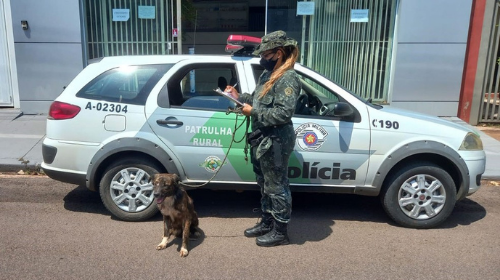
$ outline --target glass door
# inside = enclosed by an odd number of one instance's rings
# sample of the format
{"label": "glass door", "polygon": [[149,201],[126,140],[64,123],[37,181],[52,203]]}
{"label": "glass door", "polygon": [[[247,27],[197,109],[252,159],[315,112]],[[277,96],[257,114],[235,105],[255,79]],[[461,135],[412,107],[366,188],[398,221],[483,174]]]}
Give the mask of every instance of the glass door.
{"label": "glass door", "polygon": [[4,0],[0,0],[0,106],[4,106],[8,107],[13,105],[12,90],[12,81],[10,65],[10,61],[8,41],[7,31],[6,24],[6,18],[5,14],[6,12]]}

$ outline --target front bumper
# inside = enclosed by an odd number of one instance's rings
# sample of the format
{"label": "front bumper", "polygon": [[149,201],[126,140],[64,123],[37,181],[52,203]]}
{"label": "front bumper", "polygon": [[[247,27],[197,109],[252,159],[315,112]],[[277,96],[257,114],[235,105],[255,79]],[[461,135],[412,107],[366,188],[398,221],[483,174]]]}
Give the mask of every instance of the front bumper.
{"label": "front bumper", "polygon": [[481,184],[481,179],[486,169],[486,154],[483,149],[479,151],[458,151],[461,157],[466,164],[468,173],[463,175],[467,175],[469,180],[469,186],[464,186],[465,188],[463,193],[459,193],[458,200],[460,200],[476,192],[480,188]]}
{"label": "front bumper", "polygon": [[467,160],[465,161],[469,170],[469,182],[470,182],[467,194],[466,193],[467,196],[471,195],[477,191],[480,188],[482,175],[485,171],[485,168],[486,160],[484,157],[483,159],[475,160]]}

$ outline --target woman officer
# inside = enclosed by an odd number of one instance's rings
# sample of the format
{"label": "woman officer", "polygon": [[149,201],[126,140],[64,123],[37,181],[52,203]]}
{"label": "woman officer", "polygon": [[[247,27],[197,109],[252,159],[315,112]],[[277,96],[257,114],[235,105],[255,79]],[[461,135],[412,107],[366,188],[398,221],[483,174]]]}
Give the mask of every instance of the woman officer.
{"label": "woman officer", "polygon": [[251,152],[253,168],[256,175],[256,180],[261,190],[261,201],[262,219],[253,227],[244,231],[246,237],[257,237],[256,242],[258,246],[272,246],[289,244],[287,229],[291,216],[291,209],[292,201],[288,176],[288,161],[294,147],[296,138],[292,122],[292,118],[300,91],[300,81],[294,69],[294,65],[298,57],[299,53],[296,40],[286,37],[285,31],[276,31],[263,36],[261,42],[253,54],[261,57],[260,63],[265,69],[259,78],[255,91],[251,94],[244,93],[240,95],[234,87],[228,85],[225,90],[243,103],[242,112],[245,116],[250,116],[252,121],[252,131],[249,135],[248,140],[251,146]]}

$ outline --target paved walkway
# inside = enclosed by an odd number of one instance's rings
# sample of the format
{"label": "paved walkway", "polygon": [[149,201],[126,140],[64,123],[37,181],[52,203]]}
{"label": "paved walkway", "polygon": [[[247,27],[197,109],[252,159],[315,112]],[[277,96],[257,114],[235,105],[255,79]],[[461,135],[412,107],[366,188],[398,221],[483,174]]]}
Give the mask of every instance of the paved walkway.
{"label": "paved walkway", "polygon": [[42,155],[42,142],[45,135],[46,123],[47,115],[22,115],[19,110],[13,109],[0,109],[0,145],[1,149],[0,156],[0,172],[16,172],[20,170],[34,170],[38,169],[43,160]]}
{"label": "paved walkway", "polygon": [[[45,136],[46,122],[47,115],[22,115],[18,109],[0,109],[0,147],[2,147],[0,155],[0,172],[17,172],[21,170],[38,170],[42,160],[42,141]],[[468,127],[475,129],[481,136],[487,157],[486,170],[483,176],[484,179],[491,179],[500,180],[500,141],[496,140],[477,128],[468,124],[457,117],[446,117],[444,118]]]}

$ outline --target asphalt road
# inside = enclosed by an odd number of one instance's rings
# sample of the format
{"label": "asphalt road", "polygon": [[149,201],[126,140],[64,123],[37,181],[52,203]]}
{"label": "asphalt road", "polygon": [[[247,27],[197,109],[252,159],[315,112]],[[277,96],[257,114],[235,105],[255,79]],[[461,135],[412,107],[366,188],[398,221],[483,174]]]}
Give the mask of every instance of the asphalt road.
{"label": "asphalt road", "polygon": [[244,192],[195,190],[190,192],[200,219],[200,226],[204,233],[203,237],[191,244],[188,258],[179,258],[180,240],[175,239],[166,250],[156,251],[155,247],[161,241],[162,229],[159,215],[147,222],[129,223],[113,219],[102,204],[98,195],[81,187],[57,182],[43,176],[0,176],[0,279],[500,279],[500,202],[500,186],[495,182],[487,182],[476,194],[458,203],[451,217],[440,228],[427,230],[405,229],[393,224],[382,209],[377,198],[348,195],[294,193],[292,221],[289,228],[292,245],[264,249],[255,245],[255,240],[243,236],[243,230],[257,222],[257,214],[251,211],[260,204],[258,192]]}

